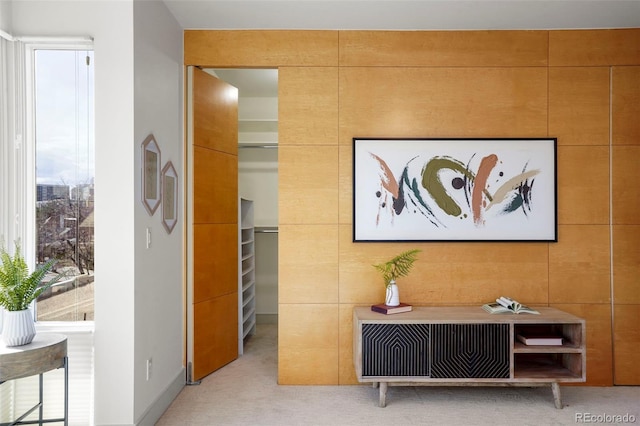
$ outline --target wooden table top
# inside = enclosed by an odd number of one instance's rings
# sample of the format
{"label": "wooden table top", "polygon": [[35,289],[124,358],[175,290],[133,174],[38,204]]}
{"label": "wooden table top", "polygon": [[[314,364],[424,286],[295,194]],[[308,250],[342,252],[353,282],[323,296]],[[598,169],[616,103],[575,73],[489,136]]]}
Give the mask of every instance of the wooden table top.
{"label": "wooden table top", "polygon": [[523,313],[519,314],[508,313],[504,314],[490,314],[483,310],[481,306],[432,307],[426,307],[414,306],[412,311],[402,313],[386,315],[371,311],[370,305],[366,307],[356,307],[354,311],[358,319],[365,322],[413,323],[515,323],[522,324],[533,323],[584,323],[583,319],[557,309],[549,307],[531,307],[539,311],[540,315]]}
{"label": "wooden table top", "polygon": [[67,336],[61,334],[40,332],[36,334],[33,340],[30,344],[20,346],[10,347],[5,346],[4,343],[0,342],[0,383],[10,380],[21,378],[43,373],[64,366],[64,360],[67,355]]}

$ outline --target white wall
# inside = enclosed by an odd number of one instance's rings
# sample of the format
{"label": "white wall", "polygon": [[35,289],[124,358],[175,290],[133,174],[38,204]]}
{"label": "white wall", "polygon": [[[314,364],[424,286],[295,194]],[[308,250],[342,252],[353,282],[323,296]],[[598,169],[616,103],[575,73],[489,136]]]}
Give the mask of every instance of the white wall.
{"label": "white wall", "polygon": [[[170,236],[164,235],[157,211],[154,217],[144,217],[139,193],[140,181],[139,151],[143,136],[150,131],[155,132],[163,153],[163,160],[172,159],[180,177],[182,177],[181,78],[181,32],[175,22],[168,17],[163,3],[127,0],[115,1],[14,1],[12,9],[12,29],[15,36],[93,36],[95,41],[95,129],[96,133],[95,270],[95,425],[151,424],[176,391],[184,382],[182,371],[183,336],[182,325],[182,230],[178,224]],[[153,356],[154,374],[152,381],[146,382],[144,360]],[[152,248],[145,252],[143,231],[151,226],[154,238]],[[141,26],[134,34],[134,23]],[[160,20],[156,28],[153,18]]]}
{"label": "white wall", "polygon": [[10,34],[12,33],[12,2],[8,1],[0,0],[0,30]]}
{"label": "white wall", "polygon": [[[255,211],[254,221],[256,226],[278,226],[278,149],[239,149],[239,192],[240,196],[254,201]],[[240,90],[238,103],[239,125],[239,132],[238,139],[240,144],[277,144],[278,140],[277,124],[278,118],[278,97],[244,97]]]}
{"label": "white wall", "polygon": [[[145,424],[153,424],[175,396],[185,383],[185,371],[182,364],[183,356],[184,305],[183,296],[183,262],[182,191],[179,192],[178,222],[170,235],[162,225],[162,204],[151,217],[140,201],[142,197],[141,185],[142,169],[136,165],[135,206],[135,355],[134,359],[135,391],[134,419]],[[134,115],[135,165],[141,164],[140,144],[149,134],[153,134],[160,148],[162,167],[170,160],[178,172],[179,187],[183,186],[183,60],[183,31],[163,3],[154,1],[135,1],[134,6]],[[152,358],[152,372],[150,380],[146,381],[146,361]],[[146,228],[151,231],[151,246],[146,248]]]}

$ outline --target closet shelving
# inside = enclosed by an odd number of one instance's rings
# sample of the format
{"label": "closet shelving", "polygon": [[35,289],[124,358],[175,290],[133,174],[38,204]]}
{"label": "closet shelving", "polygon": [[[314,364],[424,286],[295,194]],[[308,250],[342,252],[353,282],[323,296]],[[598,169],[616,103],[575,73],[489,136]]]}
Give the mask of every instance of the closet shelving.
{"label": "closet shelving", "polygon": [[[270,148],[277,149],[272,152],[277,152],[278,144],[278,123],[277,119],[244,119],[240,118],[238,123],[239,149],[254,148]],[[260,154],[264,157],[265,153]]]}
{"label": "closet shelving", "polygon": [[246,325],[244,332],[250,334],[256,333],[256,323],[270,323],[277,318],[277,267],[277,257],[273,257],[277,250],[277,237],[269,236],[277,233],[278,141],[278,125],[277,98],[243,96],[240,90],[238,116],[238,134],[239,190],[240,198],[251,200],[253,213],[251,223],[254,241],[251,245],[253,256],[251,276],[251,289],[244,289],[244,300],[247,304],[242,312],[246,315],[240,320],[245,323],[250,322],[253,326]]}
{"label": "closet shelving", "polygon": [[257,132],[264,133],[277,133],[278,129],[278,119],[245,119],[241,118],[238,122],[238,129],[239,133],[243,133],[248,132],[253,133]]}
{"label": "closet shelving", "polygon": [[239,339],[239,355],[243,354],[244,340],[248,335],[255,333],[256,327],[256,313],[255,286],[256,282],[255,275],[255,242],[254,209],[253,201],[244,199],[240,199],[239,220],[240,227],[239,234],[239,270],[238,299],[239,303],[238,316],[239,331],[238,335]]}

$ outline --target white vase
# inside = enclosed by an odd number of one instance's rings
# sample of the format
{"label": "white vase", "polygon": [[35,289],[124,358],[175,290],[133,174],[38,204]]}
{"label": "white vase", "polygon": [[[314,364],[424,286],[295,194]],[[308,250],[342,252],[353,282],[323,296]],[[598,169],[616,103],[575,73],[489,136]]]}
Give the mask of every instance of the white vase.
{"label": "white vase", "polygon": [[399,299],[399,290],[394,280],[389,282],[386,288],[386,297],[385,304],[389,306],[397,306],[400,304]]}
{"label": "white vase", "polygon": [[33,315],[30,309],[18,311],[5,311],[3,321],[2,340],[7,347],[25,345],[31,343],[36,334]]}

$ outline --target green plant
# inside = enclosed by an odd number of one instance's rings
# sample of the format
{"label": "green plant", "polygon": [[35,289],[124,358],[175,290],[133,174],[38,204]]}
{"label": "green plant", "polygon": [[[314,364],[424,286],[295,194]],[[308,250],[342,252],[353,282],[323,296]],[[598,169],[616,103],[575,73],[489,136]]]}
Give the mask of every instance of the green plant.
{"label": "green plant", "polygon": [[386,286],[390,285],[390,281],[394,281],[399,277],[407,276],[411,269],[416,259],[417,261],[417,255],[421,250],[417,249],[413,249],[401,253],[388,261],[373,265],[377,270],[381,272]]}
{"label": "green plant", "polygon": [[20,247],[18,243],[15,244],[15,254],[12,256],[6,251],[3,244],[0,250],[0,257],[1,261],[0,270],[0,306],[9,311],[18,311],[27,309],[33,300],[40,296],[49,287],[59,281],[62,276],[60,273],[48,282],[42,285],[42,282],[45,276],[53,267],[57,260],[51,259],[29,274],[27,265],[20,251]]}

